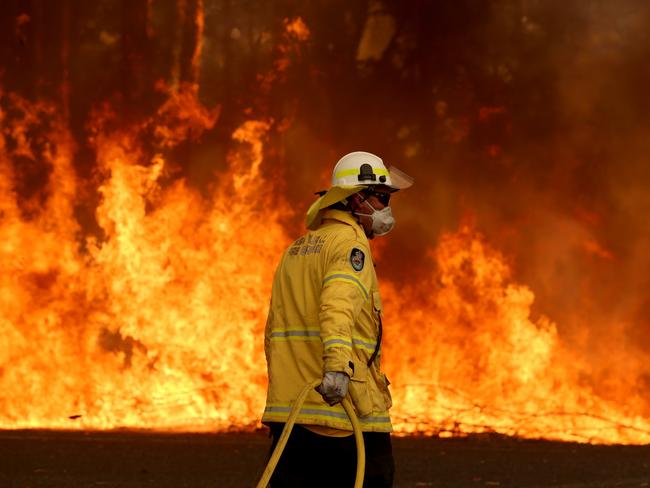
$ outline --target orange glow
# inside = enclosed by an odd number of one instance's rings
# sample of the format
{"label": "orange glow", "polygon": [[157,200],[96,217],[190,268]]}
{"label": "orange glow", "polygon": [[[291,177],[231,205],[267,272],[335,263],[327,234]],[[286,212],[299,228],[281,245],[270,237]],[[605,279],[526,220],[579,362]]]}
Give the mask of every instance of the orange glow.
{"label": "orange glow", "polygon": [[[1,381],[6,393],[0,401],[0,427],[104,428],[122,427],[191,429],[225,429],[256,424],[263,404],[265,384],[263,351],[260,336],[275,262],[287,238],[272,213],[261,220],[254,210],[263,196],[248,183],[259,180],[262,145],[269,124],[253,121],[244,123],[232,136],[242,143],[242,151],[230,157],[230,171],[212,198],[203,198],[180,179],[163,189],[159,182],[168,164],[161,155],[145,162],[135,132],[108,134],[99,131],[94,139],[99,165],[105,177],[98,190],[102,198],[95,214],[106,237],[100,240],[88,236],[81,244],[72,206],[77,197],[74,173],[70,165],[71,146],[61,126],[46,135],[53,147],[45,153],[51,172],[47,200],[32,219],[21,215],[12,181],[11,158],[32,156],[27,134],[50,109],[15,100],[24,112],[10,127],[18,146],[10,151],[3,138],[0,175],[3,244],[0,250],[2,269],[1,300],[2,364],[12,366],[3,370]],[[192,103],[173,104],[173,98],[163,106],[159,120],[171,123],[157,127],[161,148],[180,140],[172,123],[185,120],[184,137],[196,136],[201,121],[205,130],[215,121],[201,108],[191,114]],[[180,110],[171,116],[172,105]]]}
{"label": "orange glow", "polygon": [[461,435],[474,432],[493,432],[526,437],[537,437],[585,442],[628,443],[650,443],[650,421],[642,415],[646,401],[633,385],[621,384],[609,394],[615,401],[601,399],[594,392],[591,371],[563,346],[555,324],[546,317],[532,318],[530,309],[535,297],[528,287],[514,282],[502,256],[468,226],[455,233],[444,235],[432,253],[433,268],[439,271],[428,282],[418,283],[411,289],[396,289],[388,282],[382,291],[387,308],[386,369],[393,382],[394,418],[398,432],[424,432],[440,435]]}
{"label": "orange glow", "polygon": [[[260,166],[269,122],[250,120],[232,133],[242,150],[229,156],[229,171],[219,176],[220,186],[206,199],[180,179],[165,187],[159,184],[168,164],[161,154],[146,162],[138,142],[139,129],[106,133],[98,114],[93,142],[103,177],[96,217],[106,237],[79,242],[80,229],[74,218],[73,205],[79,193],[70,160],[73,148],[66,131],[54,123],[46,134],[51,146],[43,153],[51,170],[47,199],[29,219],[21,213],[13,187],[12,162],[17,157],[35,158],[28,135],[45,118],[53,117],[53,108],[12,97],[22,116],[7,122],[15,148],[1,142],[2,263],[2,364],[11,365],[3,370],[0,424],[3,428],[135,428],[217,430],[249,428],[258,424],[266,386],[262,333],[275,263],[290,239],[277,220],[289,207],[265,208]],[[384,366],[393,381],[395,426],[399,433],[420,432],[445,436],[488,431],[521,436],[599,442],[641,443],[650,441],[650,425],[641,415],[645,401],[624,384],[614,395],[620,402],[603,401],[590,389],[589,370],[563,347],[555,325],[547,318],[531,319],[530,310],[534,295],[527,287],[513,282],[504,259],[468,226],[443,237],[431,254],[431,277],[410,289],[398,289],[387,279],[381,280],[387,309]],[[162,149],[196,137],[215,124],[217,112],[201,106],[191,90],[171,94],[157,113],[154,133]]]}
{"label": "orange glow", "polygon": [[583,245],[584,250],[589,254],[600,258],[610,260],[614,259],[614,256],[611,251],[603,247],[600,243],[593,239],[589,239],[584,242]]}
{"label": "orange glow", "polygon": [[304,22],[300,17],[295,17],[297,18],[290,20],[285,18],[285,29],[287,34],[293,37],[299,41],[305,41],[309,39],[310,34],[310,30]]}
{"label": "orange glow", "polygon": [[[237,143],[204,195],[174,173],[173,148],[197,142],[218,123],[220,107],[206,107],[198,99],[201,45],[198,41],[192,59],[194,74],[191,82],[156,85],[166,98],[150,118],[128,126],[118,123],[109,105],[98,109],[87,125],[96,159],[92,183],[79,177],[72,163],[77,147],[55,106],[0,91],[0,124],[0,293],[0,428],[116,429],[121,428],[200,431],[242,430],[258,427],[264,404],[267,379],[263,348],[263,333],[273,274],[281,254],[295,235],[288,235],[283,225],[289,215],[302,219],[262,166],[267,135],[290,121],[260,117],[243,121],[230,137]],[[446,437],[492,432],[523,437],[606,443],[650,443],[650,406],[633,380],[605,378],[597,373],[565,343],[553,318],[533,314],[534,291],[516,282],[506,258],[469,224],[431,243],[428,256],[417,258],[426,278],[407,286],[379,273],[386,313],[382,365],[392,382],[394,424],[398,434],[421,433]],[[269,72],[259,76],[259,90],[264,93],[285,73],[297,42],[307,42],[311,33],[301,18],[287,19],[277,58]],[[43,193],[20,192],[19,165],[38,166],[48,178]],[[75,212],[79,204],[89,205],[89,193],[99,197],[95,210],[96,232],[84,228]],[[469,127],[464,119],[448,119],[444,136],[458,143],[467,137]],[[601,259],[615,259],[611,251],[595,240],[583,240],[583,251]],[[632,359],[621,349],[611,357],[634,372],[641,371],[642,358]],[[501,107],[485,107],[477,115],[485,122],[504,111]],[[314,186],[317,190],[330,170],[314,167]],[[203,31],[203,3],[197,2],[197,40]],[[389,241],[377,241],[376,258]],[[598,217],[586,214],[583,220],[597,224]]]}

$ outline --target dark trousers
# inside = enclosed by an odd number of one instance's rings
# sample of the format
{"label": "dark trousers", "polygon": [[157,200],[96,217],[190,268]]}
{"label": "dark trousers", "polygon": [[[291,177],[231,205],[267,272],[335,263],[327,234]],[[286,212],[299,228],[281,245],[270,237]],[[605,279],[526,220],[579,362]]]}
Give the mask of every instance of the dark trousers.
{"label": "dark trousers", "polygon": [[[357,455],[354,436],[342,437],[329,437],[314,433],[299,425],[295,425],[269,484],[269,488],[319,488],[323,487],[352,488],[355,480]],[[394,465],[390,433],[363,432],[366,456],[364,488],[392,488],[394,473]],[[272,442],[269,458],[275,448],[284,427],[283,423],[270,423]]]}

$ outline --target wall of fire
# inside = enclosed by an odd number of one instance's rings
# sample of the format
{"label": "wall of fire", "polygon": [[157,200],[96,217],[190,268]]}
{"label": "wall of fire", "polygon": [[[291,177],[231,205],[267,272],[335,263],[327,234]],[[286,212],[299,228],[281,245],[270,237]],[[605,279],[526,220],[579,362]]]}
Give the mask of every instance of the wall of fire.
{"label": "wall of fire", "polygon": [[[80,190],[73,209],[84,235],[105,236],[95,212],[103,197],[99,187],[102,176],[90,121],[109,105],[112,114],[102,128],[133,127],[156,115],[171,93],[189,86],[216,121],[192,137],[163,149],[167,162],[162,187],[180,179],[204,196],[212,192],[242,141],[231,135],[249,119],[267,122],[260,171],[275,191],[266,193],[262,205],[290,206],[278,219],[289,237],[301,232],[302,213],[316,191],[325,187],[330,166],[341,154],[358,149],[373,151],[417,178],[417,187],[394,200],[399,228],[378,250],[382,273],[395,285],[427,284],[423,294],[440,292],[439,264],[433,253],[442,235],[469,227],[504,255],[516,282],[525,284],[535,294],[530,319],[551,318],[563,342],[589,366],[589,386],[605,399],[610,394],[622,401],[615,385],[622,376],[637,395],[650,389],[650,372],[644,365],[650,352],[650,300],[648,282],[650,231],[645,219],[650,209],[648,150],[650,65],[649,4],[641,0],[586,2],[518,0],[441,2],[216,0],[59,2],[6,0],[0,20],[0,99],[8,147],[15,143],[7,133],[19,108],[16,99],[49,102],[75,142],[71,157]],[[37,136],[44,124],[28,131],[36,156],[11,159],[13,187],[25,219],[46,198],[51,165],[38,155],[44,146]],[[142,151],[161,152],[152,132],[141,134]],[[647,403],[638,415],[650,415]]]}

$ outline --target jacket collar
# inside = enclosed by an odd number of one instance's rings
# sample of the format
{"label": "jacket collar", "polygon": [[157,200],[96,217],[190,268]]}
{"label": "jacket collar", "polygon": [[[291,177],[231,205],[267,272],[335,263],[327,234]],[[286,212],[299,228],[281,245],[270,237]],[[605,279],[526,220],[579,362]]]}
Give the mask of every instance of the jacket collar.
{"label": "jacket collar", "polygon": [[356,232],[359,239],[367,245],[368,245],[367,235],[366,237],[364,230],[351,213],[345,211],[332,209],[328,209],[324,211],[322,216],[323,222],[322,226],[326,220],[332,221],[336,221],[352,226]]}

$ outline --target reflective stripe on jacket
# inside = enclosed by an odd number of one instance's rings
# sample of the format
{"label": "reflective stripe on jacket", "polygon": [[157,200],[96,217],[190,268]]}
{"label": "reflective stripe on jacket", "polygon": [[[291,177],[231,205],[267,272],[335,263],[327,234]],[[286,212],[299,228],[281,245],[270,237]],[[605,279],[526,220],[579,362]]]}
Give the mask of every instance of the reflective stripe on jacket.
{"label": "reflective stripe on jacket", "polygon": [[[377,345],[381,304],[376,276],[367,239],[362,229],[348,212],[336,210],[327,210],[319,227],[294,242],[283,255],[274,278],[271,302],[265,333],[265,348],[269,378],[266,408],[262,422],[286,422],[293,401],[308,382],[321,378],[325,371],[342,371],[350,376],[349,394],[354,405],[364,431],[390,432],[392,428],[388,411],[391,405],[387,379],[380,371],[380,353],[369,368],[367,364]],[[340,403],[330,408],[314,390],[308,396],[297,420],[301,424],[315,424],[343,430],[353,430]]]}

